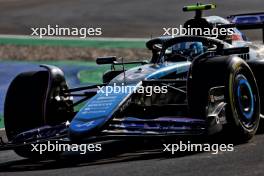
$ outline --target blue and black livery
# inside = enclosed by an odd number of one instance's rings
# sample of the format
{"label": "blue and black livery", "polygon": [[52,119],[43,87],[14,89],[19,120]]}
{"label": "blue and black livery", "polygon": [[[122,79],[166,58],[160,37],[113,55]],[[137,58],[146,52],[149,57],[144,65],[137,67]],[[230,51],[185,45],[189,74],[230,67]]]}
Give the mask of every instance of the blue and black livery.
{"label": "blue and black livery", "polygon": [[[118,62],[115,57],[97,58],[97,64],[110,64],[112,69],[103,75],[103,84],[74,88],[68,87],[62,71],[58,67],[47,65],[42,65],[43,70],[23,73],[17,76],[10,85],[5,102],[5,108],[4,115],[6,132],[9,142],[0,146],[0,150],[9,149],[14,149],[17,154],[30,158],[39,157],[38,153],[30,152],[29,145],[33,143],[40,143],[54,140],[68,143],[75,142],[81,143],[95,141],[133,137],[155,137],[202,136],[206,136],[224,132],[229,135],[224,136],[233,140],[248,141],[254,136],[257,130],[263,128],[261,122],[264,112],[264,81],[262,77],[264,68],[264,58],[256,57],[259,55],[252,55],[246,58],[240,57],[246,54],[250,54],[253,50],[245,45],[238,47],[228,41],[202,36],[180,36],[175,38],[163,37],[152,39],[146,43],[146,47],[152,51],[152,58],[147,62],[143,61],[131,62]],[[166,86],[168,91],[164,93],[154,93],[148,97],[145,93],[131,92],[112,92],[107,95],[103,92],[98,91],[99,86],[102,91],[108,86],[114,85],[131,86],[135,88],[150,86]],[[196,5],[184,9],[195,10],[198,15],[187,24],[195,23],[195,20],[212,25],[212,18],[202,18],[201,11],[215,6],[205,5]],[[129,69],[116,70],[115,65],[139,64],[139,66]],[[85,103],[79,111],[75,111],[74,107],[81,103]],[[75,100],[74,97],[82,97]]]}

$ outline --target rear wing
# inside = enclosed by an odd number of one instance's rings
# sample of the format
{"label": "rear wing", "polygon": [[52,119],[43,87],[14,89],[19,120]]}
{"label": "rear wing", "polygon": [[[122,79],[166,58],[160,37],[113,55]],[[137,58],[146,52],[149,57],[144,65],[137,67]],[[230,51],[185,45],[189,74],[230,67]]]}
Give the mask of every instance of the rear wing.
{"label": "rear wing", "polygon": [[264,44],[264,12],[261,12],[257,13],[251,13],[243,14],[231,15],[226,18],[232,23],[234,23],[237,28],[241,30],[256,29],[262,29],[262,39]]}

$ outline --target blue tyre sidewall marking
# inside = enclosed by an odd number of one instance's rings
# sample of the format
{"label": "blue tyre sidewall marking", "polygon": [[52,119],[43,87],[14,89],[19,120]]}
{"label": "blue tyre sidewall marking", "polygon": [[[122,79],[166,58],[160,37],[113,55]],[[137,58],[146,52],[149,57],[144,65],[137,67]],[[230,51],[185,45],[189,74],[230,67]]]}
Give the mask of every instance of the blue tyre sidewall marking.
{"label": "blue tyre sidewall marking", "polygon": [[[243,75],[242,79],[239,80],[237,87],[237,97],[239,105],[240,110],[243,115],[246,119],[251,120],[254,113],[254,98],[253,94],[252,89],[248,81],[244,77]],[[250,110],[248,112],[244,111],[242,103],[240,98],[242,95],[241,96],[241,92],[240,90],[241,86],[245,86],[248,89],[250,98]]]}

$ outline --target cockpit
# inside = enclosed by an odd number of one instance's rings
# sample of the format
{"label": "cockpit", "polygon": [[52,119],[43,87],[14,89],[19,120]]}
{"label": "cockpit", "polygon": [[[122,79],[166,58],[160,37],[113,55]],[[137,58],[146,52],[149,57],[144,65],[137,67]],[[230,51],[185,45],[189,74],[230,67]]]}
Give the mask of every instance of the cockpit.
{"label": "cockpit", "polygon": [[184,60],[182,61],[191,60],[195,57],[202,54],[206,51],[206,47],[204,46],[202,42],[181,42],[173,45],[166,50],[165,61],[177,61]]}
{"label": "cockpit", "polygon": [[228,48],[231,46],[230,45],[220,40],[201,36],[178,36],[180,37],[170,38],[159,38],[153,39],[147,42],[147,48],[149,48],[152,52],[153,53],[151,61],[153,63],[161,63],[165,61],[171,62],[190,61],[206,53],[215,51],[220,50],[223,48]]}

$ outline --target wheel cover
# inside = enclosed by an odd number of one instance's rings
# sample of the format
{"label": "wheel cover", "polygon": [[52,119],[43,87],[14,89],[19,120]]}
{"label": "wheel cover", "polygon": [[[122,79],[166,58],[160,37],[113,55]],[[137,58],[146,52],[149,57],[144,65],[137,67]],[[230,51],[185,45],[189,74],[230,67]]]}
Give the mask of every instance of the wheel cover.
{"label": "wheel cover", "polygon": [[253,93],[252,88],[250,84],[244,75],[240,74],[238,74],[235,79],[236,80],[236,84],[235,88],[236,94],[235,92],[236,97],[235,98],[239,108],[238,109],[240,114],[242,115],[241,122],[247,127],[251,126],[254,121],[256,120],[252,117],[254,117],[255,106],[255,102]]}

